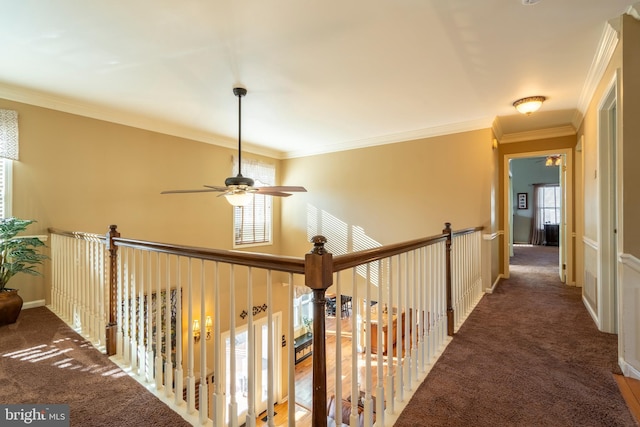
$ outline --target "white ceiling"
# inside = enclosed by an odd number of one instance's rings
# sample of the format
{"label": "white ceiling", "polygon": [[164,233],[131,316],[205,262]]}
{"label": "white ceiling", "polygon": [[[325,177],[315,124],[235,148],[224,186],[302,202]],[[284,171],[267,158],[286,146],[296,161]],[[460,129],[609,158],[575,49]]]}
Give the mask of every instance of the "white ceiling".
{"label": "white ceiling", "polygon": [[[521,0],[404,0],[393,1],[339,0],[182,0],[76,1],[0,0],[0,97],[228,146],[237,144],[237,100],[231,90],[237,84],[249,89],[243,101],[243,139],[253,151],[284,158],[474,129],[490,127],[497,116],[505,134],[571,125],[607,21],[626,12],[632,0],[544,0],[526,7]],[[518,116],[511,104],[515,99],[539,94],[548,97],[541,110],[530,117]]]}

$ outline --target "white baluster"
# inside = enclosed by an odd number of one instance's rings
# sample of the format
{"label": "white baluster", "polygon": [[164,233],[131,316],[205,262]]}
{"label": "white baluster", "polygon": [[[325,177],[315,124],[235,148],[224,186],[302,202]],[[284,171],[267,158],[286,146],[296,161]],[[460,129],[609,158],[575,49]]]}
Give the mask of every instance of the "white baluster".
{"label": "white baluster", "polygon": [[208,419],[208,392],[207,377],[208,369],[206,364],[207,360],[206,355],[206,347],[207,342],[206,335],[207,331],[206,318],[206,306],[205,283],[205,265],[204,260],[201,259],[201,269],[200,274],[201,278],[200,285],[200,310],[201,328],[200,351],[200,376],[199,399],[199,420],[201,424],[205,424]]}
{"label": "white baluster", "polygon": [[222,374],[224,367],[222,366],[221,353],[224,349],[224,344],[221,339],[221,329],[220,325],[221,319],[220,312],[221,308],[219,278],[219,263],[215,261],[214,266],[214,368],[214,375],[215,389],[213,398],[214,400],[213,426],[224,426],[225,385],[222,381]]}
{"label": "white baluster", "polygon": [[[169,398],[173,397],[173,370],[174,370],[172,358],[173,343],[172,328],[172,309],[171,268],[171,256],[167,254],[165,257],[166,266],[165,267],[166,271],[165,276],[166,281],[165,286],[166,301],[165,308],[165,328],[164,335],[165,339],[164,386],[165,396]],[[176,330],[181,329],[182,319],[179,317],[176,318]],[[177,279],[175,285],[176,299],[181,290]]]}
{"label": "white baluster", "polygon": [[[288,388],[289,392],[288,405],[288,420],[295,420],[295,372],[295,365],[294,330],[294,290],[293,273],[288,273],[288,303],[289,319],[287,333],[289,338],[288,349]],[[354,335],[356,330],[353,327]],[[355,344],[351,347],[356,348]]]}
{"label": "white baluster", "polygon": [[[360,340],[360,331],[358,322],[360,315],[360,302],[358,299],[357,272],[355,267],[351,269],[352,273],[352,339],[351,376],[352,380],[351,385],[351,406],[350,425],[354,426],[358,425],[358,409],[357,404],[359,397],[359,381],[361,381],[358,368],[358,348]],[[336,409],[340,400],[341,396],[336,396]],[[336,316],[338,310],[336,306]],[[336,305],[337,307],[337,298]]]}
{"label": "white baluster", "polygon": [[186,380],[187,394],[187,412],[192,414],[195,410],[195,388],[194,365],[194,346],[193,323],[193,290],[192,263],[190,258],[188,258],[188,270],[187,301],[187,323],[188,327],[187,348],[187,376]]}
{"label": "white baluster", "polygon": [[[378,302],[377,307],[378,322],[377,335],[377,367],[376,408],[373,408],[373,400],[372,403],[372,410],[376,409],[377,417],[376,422],[384,426],[384,403],[385,399],[384,386],[384,358],[383,353],[384,343],[383,330],[384,326],[383,311],[383,298],[382,263],[379,259],[377,262],[377,280],[378,294],[377,298]],[[393,330],[392,319],[392,312],[387,314],[387,335],[390,335]],[[390,358],[393,351],[392,347],[387,347],[387,354]]]}
{"label": "white baluster", "polygon": [[[182,335],[183,327],[182,304],[182,287],[181,276],[180,257],[176,257],[176,365],[174,379],[175,384],[174,389],[174,396],[176,405],[180,405],[184,402],[183,395],[183,360],[182,356],[183,350],[183,339]],[[188,329],[191,329],[191,325],[188,323]]]}
{"label": "white baluster", "polygon": [[255,337],[253,323],[253,299],[252,292],[253,288],[252,277],[252,268],[248,267],[247,288],[247,301],[248,321],[247,325],[248,337],[247,358],[248,386],[248,396],[247,394],[248,405],[246,417],[246,426],[251,427],[255,426],[255,420],[256,416],[255,411],[255,363],[248,362],[251,360],[251,355],[256,355],[255,342]]}
{"label": "white baluster", "polygon": [[229,425],[232,427],[237,427],[238,423],[237,421],[238,415],[237,408],[238,408],[236,396],[236,371],[235,328],[235,281],[234,276],[235,270],[234,265],[230,265],[230,309],[229,313],[230,321],[230,330],[229,339],[230,343],[229,362],[231,378],[226,379],[228,380],[230,388],[230,400],[228,412]]}
{"label": "white baluster", "polygon": [[274,411],[275,400],[274,391],[274,364],[275,354],[274,341],[273,320],[272,281],[271,270],[267,270],[267,335],[268,342],[267,347],[268,360],[267,363],[267,385],[268,389],[267,404],[268,426],[273,427],[275,426],[274,417],[275,416]]}
{"label": "white baluster", "polygon": [[[154,336],[156,345],[155,348],[155,359],[154,368],[155,384],[156,390],[161,390],[163,386],[162,357],[161,345],[163,337],[162,330],[162,309],[162,294],[161,290],[162,286],[161,273],[161,255],[156,252],[156,295],[155,322],[156,328]],[[170,293],[166,292],[164,297],[165,301],[165,306],[170,307]],[[169,351],[170,346],[166,345],[167,351]],[[168,276],[165,276],[165,279],[168,283]],[[167,340],[167,344],[171,343]]]}
{"label": "white baluster", "polygon": [[[151,252],[146,250],[147,273],[145,282],[147,291],[146,298],[146,342],[145,349],[146,353],[145,370],[145,379],[148,383],[154,381],[154,375],[153,371],[154,365],[153,342],[152,338],[153,334],[152,330],[153,320],[153,313],[152,306],[154,293],[153,292],[152,281],[153,283],[152,271]],[[156,307],[160,307],[160,300],[161,296],[157,292],[156,296]],[[155,280],[159,283],[158,279]]]}

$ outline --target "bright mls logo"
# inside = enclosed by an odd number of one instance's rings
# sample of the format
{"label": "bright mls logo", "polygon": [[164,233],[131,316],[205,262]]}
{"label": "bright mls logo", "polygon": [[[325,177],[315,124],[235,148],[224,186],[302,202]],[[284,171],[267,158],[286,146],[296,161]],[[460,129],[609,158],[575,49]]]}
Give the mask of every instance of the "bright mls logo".
{"label": "bright mls logo", "polygon": [[9,427],[12,426],[23,426],[27,425],[53,427],[69,427],[69,405],[61,404],[41,405],[16,404],[12,405],[0,405],[0,425]]}

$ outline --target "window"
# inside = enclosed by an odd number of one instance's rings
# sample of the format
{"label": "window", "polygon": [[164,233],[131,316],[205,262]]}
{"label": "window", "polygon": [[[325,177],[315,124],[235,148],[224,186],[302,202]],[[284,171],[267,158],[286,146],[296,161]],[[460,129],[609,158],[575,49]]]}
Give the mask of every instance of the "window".
{"label": "window", "polygon": [[561,193],[559,185],[546,185],[539,188],[541,193],[539,197],[540,204],[539,208],[542,221],[543,224],[560,224]]}
{"label": "window", "polygon": [[534,184],[533,211],[533,227],[532,229],[530,243],[536,245],[544,244],[545,238],[545,233],[544,229],[545,224],[559,224],[561,219],[561,212],[560,212],[562,197],[562,192],[559,184]]}
{"label": "window", "polygon": [[[249,245],[271,244],[272,239],[272,197],[263,195],[254,194],[250,203],[243,207],[234,207],[234,246]],[[243,161],[242,168],[242,172],[244,176],[253,178],[257,187],[275,185],[275,166],[261,162],[249,160],[250,161]],[[237,159],[236,164],[234,175],[237,171]]]}
{"label": "window", "polygon": [[0,218],[7,218],[11,216],[11,180],[12,160],[0,158]]}
{"label": "window", "polygon": [[18,116],[17,111],[0,109],[0,217],[5,218],[11,216],[11,175],[12,160],[18,160]]}
{"label": "window", "polygon": [[313,297],[312,293],[308,293],[300,296],[294,299],[294,328],[297,328],[303,326],[303,322],[305,318],[309,319],[313,319],[313,307],[312,305]]}

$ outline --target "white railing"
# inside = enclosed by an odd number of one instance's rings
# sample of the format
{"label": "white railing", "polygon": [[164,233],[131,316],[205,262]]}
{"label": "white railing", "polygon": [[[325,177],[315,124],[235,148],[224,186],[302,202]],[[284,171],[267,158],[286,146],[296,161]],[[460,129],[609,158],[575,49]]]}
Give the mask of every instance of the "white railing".
{"label": "white railing", "polygon": [[458,233],[454,233],[452,245],[452,303],[455,316],[455,331],[459,328],[484,294],[482,286],[482,237],[480,231],[474,229],[467,232]]}
{"label": "white railing", "polygon": [[109,302],[105,250],[105,236],[85,233],[51,233],[52,273],[51,308],[55,313],[99,348],[104,348],[106,340],[105,331],[108,320],[107,315]]}
{"label": "white railing", "polygon": [[[274,426],[274,404],[285,404],[289,425],[324,425],[329,395],[336,404],[350,406],[350,425],[392,425],[450,339],[453,321],[459,327],[481,296],[480,228],[454,233],[448,227],[442,235],[331,258],[324,250],[322,238],[306,259],[178,246],[83,233],[52,231],[52,309],[99,345],[104,344],[107,324],[115,325],[114,360],[194,425],[256,425],[265,409],[267,425]],[[294,286],[302,283],[313,289],[315,299],[313,333],[313,393],[297,381],[294,342]],[[339,305],[344,297],[351,302],[349,316],[343,321],[337,307],[334,320],[325,318],[325,294],[327,288]],[[335,334],[327,339],[325,322],[335,321]],[[110,249],[118,249],[109,280]],[[305,395],[314,397],[311,402],[303,402]],[[448,269],[448,259],[456,266]],[[109,307],[110,296],[116,306]],[[342,415],[340,405],[335,412]]]}

